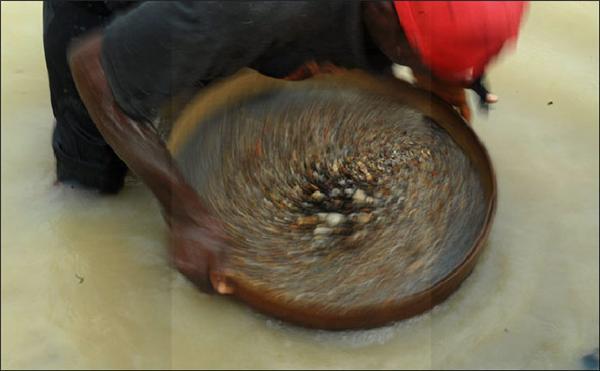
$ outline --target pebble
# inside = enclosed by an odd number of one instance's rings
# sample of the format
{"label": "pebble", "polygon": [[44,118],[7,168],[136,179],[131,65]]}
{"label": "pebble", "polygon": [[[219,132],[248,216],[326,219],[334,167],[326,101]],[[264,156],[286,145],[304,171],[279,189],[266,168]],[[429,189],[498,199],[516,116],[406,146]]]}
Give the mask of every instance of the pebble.
{"label": "pebble", "polygon": [[332,233],[332,229],[327,227],[318,227],[313,230],[314,235],[328,235]]}
{"label": "pebble", "polygon": [[273,207],[273,203],[269,200],[267,198],[263,198],[263,202],[268,206],[266,207]]}
{"label": "pebble", "polygon": [[302,188],[298,185],[296,185],[294,186],[292,191],[294,195],[298,196],[302,195]]}
{"label": "pebble", "polygon": [[325,197],[325,195],[319,191],[316,191],[312,193],[311,198],[315,201],[322,201]]}
{"label": "pebble", "polygon": [[318,223],[319,222],[319,218],[316,216],[302,216],[297,219],[297,224],[300,225],[314,225]]}
{"label": "pebble", "polygon": [[326,222],[330,227],[334,227],[339,225],[346,221],[346,217],[342,214],[338,213],[329,213],[326,218]]}
{"label": "pebble", "polygon": [[339,168],[338,160],[335,160],[333,163],[332,168],[332,172],[336,175],[338,174]]}
{"label": "pebble", "polygon": [[342,191],[338,188],[333,188],[330,193],[330,197],[334,198],[342,195]]}
{"label": "pebble", "polygon": [[352,243],[355,243],[360,241],[367,237],[368,233],[367,232],[363,230],[364,231],[358,231],[354,233],[349,237],[348,236],[348,241]]}
{"label": "pebble", "polygon": [[357,222],[361,224],[365,224],[372,220],[372,214],[368,213],[358,213],[355,218]]}
{"label": "pebble", "polygon": [[318,216],[319,221],[325,221],[328,215],[328,213],[317,213],[317,218]]}
{"label": "pebble", "polygon": [[367,196],[366,197],[366,193],[363,190],[359,189],[355,191],[352,197],[353,201],[358,202],[356,203],[361,203],[365,201]]}
{"label": "pebble", "polygon": [[346,188],[344,191],[344,194],[345,192],[346,196],[351,197],[354,193],[355,192],[354,189],[350,188]]}

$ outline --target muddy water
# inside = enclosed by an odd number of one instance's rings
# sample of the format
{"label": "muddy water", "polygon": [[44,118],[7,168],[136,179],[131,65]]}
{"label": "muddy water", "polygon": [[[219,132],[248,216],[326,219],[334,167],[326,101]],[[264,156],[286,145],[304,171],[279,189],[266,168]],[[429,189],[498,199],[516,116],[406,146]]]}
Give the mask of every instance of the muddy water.
{"label": "muddy water", "polygon": [[339,333],[300,330],[263,317],[229,300],[199,293],[167,264],[165,229],[157,207],[149,192],[133,180],[119,196],[105,197],[64,186],[53,186],[54,172],[50,141],[52,119],[41,42],[41,3],[2,3],[1,229],[1,364],[2,368],[471,368],[581,368],[580,358],[598,346],[598,3],[534,3],[516,55],[499,62],[491,72],[491,82],[501,101],[488,117],[477,115],[475,126],[495,161],[499,185],[498,213],[488,246],[474,272],[455,295],[426,315],[375,330]]}

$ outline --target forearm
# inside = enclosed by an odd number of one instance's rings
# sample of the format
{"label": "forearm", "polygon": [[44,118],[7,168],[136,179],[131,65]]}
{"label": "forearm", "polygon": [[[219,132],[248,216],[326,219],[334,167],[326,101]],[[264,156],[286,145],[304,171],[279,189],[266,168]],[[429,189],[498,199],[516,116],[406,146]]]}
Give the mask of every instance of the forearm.
{"label": "forearm", "polygon": [[170,214],[179,212],[172,205],[179,205],[173,199],[179,196],[186,185],[163,141],[151,126],[133,121],[124,114],[116,103],[109,86],[100,59],[100,54],[102,47],[102,35],[98,33],[89,38],[69,56],[69,61],[73,77],[80,95],[97,127],[107,142],[132,171],[138,175],[156,196],[165,210]]}

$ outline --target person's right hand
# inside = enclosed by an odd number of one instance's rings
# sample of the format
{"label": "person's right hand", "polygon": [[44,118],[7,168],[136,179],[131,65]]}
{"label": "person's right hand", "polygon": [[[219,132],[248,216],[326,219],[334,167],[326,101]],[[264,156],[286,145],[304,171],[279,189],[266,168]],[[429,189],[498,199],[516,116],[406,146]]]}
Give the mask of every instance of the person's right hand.
{"label": "person's right hand", "polygon": [[227,238],[217,220],[205,214],[200,224],[184,222],[177,220],[172,221],[169,232],[170,252],[173,261],[178,270],[188,279],[204,292],[210,293],[215,291],[221,294],[229,294],[233,293],[234,288],[229,276],[223,267],[226,254],[229,248],[226,242]]}
{"label": "person's right hand", "polygon": [[199,288],[208,293],[215,291],[221,294],[231,294],[234,288],[228,273],[224,269],[224,265],[227,254],[230,250],[229,241],[222,224],[210,214],[202,203],[196,191],[182,182],[173,189],[171,207],[167,210],[163,209],[165,218],[169,227],[169,237],[170,253],[173,261],[178,270]]}

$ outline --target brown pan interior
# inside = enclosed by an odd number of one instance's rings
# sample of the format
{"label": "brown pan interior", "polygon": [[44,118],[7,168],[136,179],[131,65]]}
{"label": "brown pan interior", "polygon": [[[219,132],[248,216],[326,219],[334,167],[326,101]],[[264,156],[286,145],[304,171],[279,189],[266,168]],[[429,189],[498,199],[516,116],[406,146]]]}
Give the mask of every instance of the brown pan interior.
{"label": "brown pan interior", "polygon": [[254,288],[250,282],[235,281],[235,291],[234,296],[261,312],[302,326],[334,330],[375,327],[393,321],[407,318],[423,312],[440,303],[456,290],[472,270],[488,236],[496,209],[496,180],[490,158],[485,148],[473,131],[451,107],[439,99],[404,82],[398,80],[377,78],[358,71],[350,71],[329,75],[320,75],[312,79],[299,82],[293,82],[271,79],[250,71],[243,71],[232,77],[208,87],[191,100],[173,125],[168,142],[169,149],[175,156],[206,118],[235,103],[262,93],[280,89],[299,89],[316,86],[361,89],[415,108],[431,118],[440,126],[445,129],[469,158],[479,174],[484,193],[487,210],[482,228],[472,247],[460,265],[444,278],[425,290],[381,306],[369,306],[357,307],[342,314],[329,312],[317,307],[292,306]]}

